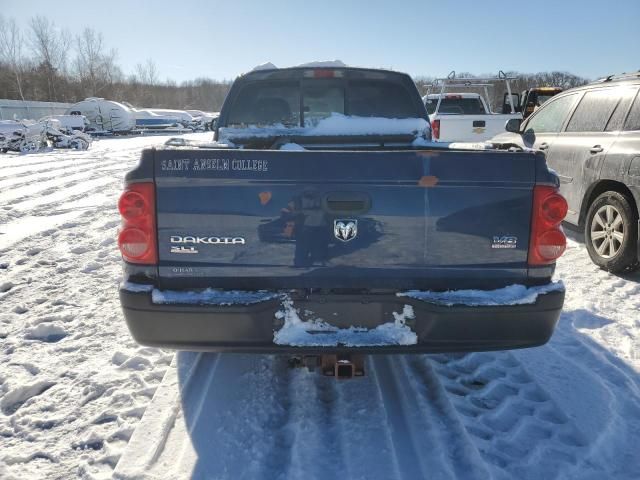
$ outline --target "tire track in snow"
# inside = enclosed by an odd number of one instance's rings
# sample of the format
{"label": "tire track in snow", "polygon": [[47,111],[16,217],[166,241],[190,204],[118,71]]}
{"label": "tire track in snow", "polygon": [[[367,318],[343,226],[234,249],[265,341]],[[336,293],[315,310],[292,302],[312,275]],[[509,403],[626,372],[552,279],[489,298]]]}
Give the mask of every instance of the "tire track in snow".
{"label": "tire track in snow", "polygon": [[[67,221],[72,220],[91,211],[100,211],[106,206],[115,208],[115,204],[119,191],[121,180],[118,176],[98,176],[91,180],[91,173],[85,174],[80,179],[76,178],[72,181],[64,184],[59,184],[57,188],[50,187],[39,196],[27,200],[14,202],[11,206],[12,210],[4,216],[3,223],[0,227],[0,250],[4,250],[22,239],[46,232]],[[89,194],[100,186],[106,194]],[[105,195],[108,200],[95,203],[104,199]],[[30,215],[24,215],[31,208]],[[118,212],[114,209],[114,215]]]}
{"label": "tire track in snow", "polygon": [[[32,199],[19,203],[13,204],[12,214],[28,214],[37,215],[40,213],[47,215],[55,214],[61,210],[65,210],[64,204],[68,203],[72,204],[82,198],[86,197],[88,192],[92,192],[97,193],[101,187],[105,187],[117,181],[115,177],[102,177],[95,179],[91,179],[87,181],[75,182],[67,186],[63,189],[50,194],[38,196]],[[37,210],[31,211],[34,207],[39,207]]]}
{"label": "tire track in snow", "polygon": [[[423,381],[429,372],[412,363],[409,369],[406,357],[374,356],[371,360],[372,372],[379,387],[386,417],[401,478],[406,480],[418,478],[448,479],[455,478],[482,479],[487,478],[487,472],[482,470],[482,464],[472,445],[465,436],[459,437],[451,430],[463,431],[456,416],[452,415],[444,418],[440,416],[445,411],[439,408],[444,397],[431,394],[428,402],[425,396]],[[429,378],[432,388],[437,388],[437,381],[433,382],[434,378]],[[422,381],[418,381],[417,374]]]}
{"label": "tire track in snow", "polygon": [[[343,478],[382,480],[399,478],[400,472],[390,433],[387,427],[385,414],[379,387],[374,377],[366,373],[370,376],[345,382],[323,377],[315,378],[317,374],[307,374],[317,381],[328,381],[332,387],[329,391],[332,410],[331,420],[336,426],[336,442],[340,448],[344,467]],[[370,373],[373,368],[367,358],[365,369]]]}
{"label": "tire track in snow", "polygon": [[[39,165],[51,163],[56,157],[55,152],[47,152],[45,153],[23,155],[17,154],[5,154],[0,157],[0,163],[3,167],[10,168],[32,169],[32,167],[38,167]],[[84,152],[77,152],[78,156],[82,156]],[[65,156],[70,152],[64,152]],[[58,152],[58,159],[60,152]]]}
{"label": "tire track in snow", "polygon": [[491,473],[485,468],[484,463],[477,448],[466,431],[459,415],[452,403],[448,399],[446,391],[427,356],[403,356],[401,360],[404,369],[408,372],[408,376],[423,411],[429,411],[429,422],[430,428],[444,427],[438,433],[440,444],[448,446],[447,450],[443,450],[449,460],[453,478],[478,479],[491,479]]}
{"label": "tire track in snow", "polygon": [[[98,174],[98,170],[96,166],[102,166],[115,165],[118,161],[114,160],[109,162],[105,162],[100,164],[94,163],[84,165],[75,169],[70,169],[74,172],[70,175],[66,174],[70,172],[54,172],[64,174],[60,177],[34,183],[27,183],[26,185],[3,192],[0,196],[0,200],[4,203],[5,207],[16,203],[27,197],[36,194],[43,194],[52,193],[59,189],[86,179],[90,179],[93,176]],[[127,166],[123,166],[123,171],[127,170]]]}
{"label": "tire track in snow", "polygon": [[[547,385],[553,390],[564,389],[564,395],[555,397],[556,403],[565,403],[573,416],[581,419],[581,429],[586,430],[589,441],[585,443],[585,451],[576,464],[565,473],[565,478],[578,479],[583,477],[586,468],[598,473],[602,479],[608,475],[612,478],[634,480],[640,477],[640,459],[637,455],[637,449],[633,442],[621,444],[617,440],[621,435],[629,439],[640,438],[640,426],[632,419],[640,419],[640,380],[620,359],[609,352],[603,352],[591,342],[572,332],[573,328],[568,321],[563,319],[552,341],[537,351],[515,352],[516,356],[527,362],[542,364],[542,368],[534,372],[537,381]],[[608,472],[600,466],[609,465],[618,469]]]}
{"label": "tire track in snow", "polygon": [[452,355],[433,356],[437,363],[436,370],[467,431],[474,440],[480,453],[496,478],[501,479],[519,478],[524,479],[565,479],[567,470],[573,468],[584,453],[587,441],[585,436],[545,390],[533,380],[523,366],[510,352],[494,353],[475,353],[458,356]]}
{"label": "tire track in snow", "polygon": [[51,168],[39,169],[35,172],[31,170],[20,169],[19,171],[11,171],[12,169],[5,169],[0,176],[0,189],[11,187],[17,187],[29,184],[40,180],[58,176],[63,173],[68,173],[75,167],[80,167],[88,165],[98,165],[99,163],[96,158],[79,158],[77,159],[59,162],[52,164]]}
{"label": "tire track in snow", "polygon": [[[193,379],[187,389],[179,391],[184,426],[178,426],[178,431],[169,434],[167,452],[175,451],[182,444],[186,431],[191,441],[191,447],[184,449],[178,449],[173,462],[172,478],[183,478],[187,476],[198,478],[267,478],[274,479],[281,478],[289,463],[293,437],[289,423],[290,411],[290,371],[283,357],[202,354]],[[209,395],[203,396],[201,391],[208,391]],[[157,463],[150,466],[151,472]],[[207,379],[197,380],[204,375]]]}
{"label": "tire track in snow", "polygon": [[[111,209],[114,213],[113,218],[117,219],[116,200],[117,194],[107,194],[100,203],[95,203],[100,197],[96,195],[89,197],[79,195],[77,200],[72,200],[58,205],[55,211],[38,216],[39,211],[33,212],[37,215],[22,216],[11,222],[0,225],[0,252],[6,252],[26,238],[31,239],[30,243],[40,244],[42,237],[51,234],[57,235],[60,230],[67,230],[90,224],[92,215]],[[77,245],[78,235],[72,235],[67,245]],[[120,220],[114,220],[116,226]],[[40,245],[33,248],[41,249]]]}
{"label": "tire track in snow", "polygon": [[[290,457],[285,478],[305,478],[311,480],[323,480],[327,478],[339,478],[345,470],[345,460],[343,456],[342,445],[336,432],[337,427],[333,407],[335,391],[332,387],[334,382],[327,378],[316,378],[301,369],[291,372],[291,379],[289,383],[290,409],[290,418],[292,434]],[[308,466],[312,464],[316,466],[313,471],[308,471]]]}
{"label": "tire track in snow", "polygon": [[[284,479],[313,478],[378,479],[450,478],[479,479],[563,479],[606,478],[611,471],[623,473],[614,478],[633,479],[634,457],[616,467],[617,457],[606,453],[600,458],[590,457],[587,453],[600,449],[601,439],[596,444],[589,441],[577,419],[568,415],[557,400],[524,367],[522,362],[512,353],[476,353],[467,355],[399,356],[374,356],[367,359],[368,377],[342,382],[287,367],[283,357],[220,354],[214,373],[206,382],[194,382],[192,387],[201,391],[182,393],[182,408],[197,410],[199,415],[184,414],[196,431],[171,434],[171,443],[165,451],[174,451],[176,445],[191,444],[195,452],[181,456],[177,463],[172,455],[161,457],[142,477],[151,478],[167,465],[179,465],[172,475],[178,479],[181,472],[192,472],[195,478],[263,478]],[[127,478],[126,458],[118,467],[116,478]],[[136,456],[136,448],[149,448],[147,443],[134,441],[130,455]],[[625,415],[637,415],[637,408],[622,410]],[[527,351],[548,358],[548,354],[538,350]],[[209,373],[212,369],[204,364],[200,368]],[[588,401],[597,403],[598,399],[591,395]],[[617,448],[612,440],[609,450]],[[587,391],[594,382],[587,382]]]}

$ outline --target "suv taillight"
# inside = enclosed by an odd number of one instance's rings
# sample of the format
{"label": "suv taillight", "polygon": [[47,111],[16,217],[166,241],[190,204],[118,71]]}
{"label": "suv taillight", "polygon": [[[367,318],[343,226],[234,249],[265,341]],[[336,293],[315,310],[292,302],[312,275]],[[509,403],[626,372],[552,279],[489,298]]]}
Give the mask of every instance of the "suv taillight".
{"label": "suv taillight", "polygon": [[431,123],[432,134],[432,138],[435,139],[439,139],[440,135],[440,120],[438,119],[434,119]]}
{"label": "suv taillight", "polygon": [[552,263],[564,253],[566,246],[566,238],[560,224],[566,215],[568,208],[566,200],[558,192],[557,188],[549,186],[535,186],[533,194],[533,208],[528,259],[529,265],[546,265]]}
{"label": "suv taillight", "polygon": [[118,245],[123,258],[127,262],[139,264],[156,264],[158,259],[157,250],[155,216],[155,187],[153,183],[145,182],[131,184],[126,187],[118,202],[118,207],[122,220],[122,228],[118,237]]}

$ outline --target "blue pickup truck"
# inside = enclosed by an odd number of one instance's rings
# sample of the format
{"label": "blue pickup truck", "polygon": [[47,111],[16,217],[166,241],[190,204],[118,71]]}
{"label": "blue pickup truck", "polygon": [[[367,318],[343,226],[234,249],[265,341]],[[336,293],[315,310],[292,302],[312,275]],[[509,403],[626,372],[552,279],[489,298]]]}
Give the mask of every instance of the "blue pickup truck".
{"label": "blue pickup truck", "polygon": [[119,203],[123,223],[118,242],[124,261],[124,280],[120,288],[121,303],[131,334],[142,344],[189,350],[321,354],[342,352],[381,353],[486,350],[528,347],[545,343],[553,332],[565,298],[563,284],[551,281],[557,258],[563,253],[566,240],[560,226],[567,204],[558,193],[558,177],[547,168],[543,153],[469,150],[431,143],[427,111],[410,76],[398,72],[356,68],[290,68],[255,71],[241,76],[234,83],[223,106],[211,144],[193,144],[179,139],[162,148],[144,150],[139,164],[126,175],[125,189]]}

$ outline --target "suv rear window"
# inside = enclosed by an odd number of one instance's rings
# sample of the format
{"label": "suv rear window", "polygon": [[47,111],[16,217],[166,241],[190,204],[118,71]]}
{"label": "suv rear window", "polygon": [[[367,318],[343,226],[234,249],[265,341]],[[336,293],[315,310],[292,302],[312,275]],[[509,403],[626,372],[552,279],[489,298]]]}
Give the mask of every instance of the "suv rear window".
{"label": "suv rear window", "polygon": [[637,89],[625,88],[620,88],[620,92],[621,98],[609,120],[605,129],[607,131],[618,131],[622,129],[629,107],[637,92]]}
{"label": "suv rear window", "polygon": [[638,93],[632,106],[624,126],[624,131],[631,131],[640,130],[640,93]]}
{"label": "suv rear window", "polygon": [[[479,98],[446,97],[442,99],[438,113],[444,114],[477,115],[481,115],[486,114],[485,108]],[[438,98],[429,98],[425,101],[425,105],[429,114],[433,114],[437,106]]]}
{"label": "suv rear window", "polygon": [[252,82],[242,87],[230,109],[227,125],[231,127],[282,125],[289,127],[301,126],[302,118],[306,127],[314,126],[319,121],[335,113],[353,116],[391,118],[420,118],[424,115],[408,90],[400,84],[388,81],[371,80],[305,79],[301,82],[293,81]]}
{"label": "suv rear window", "polygon": [[566,132],[600,132],[604,131],[606,125],[620,99],[620,93],[618,89],[611,88],[589,91],[585,94],[574,112],[572,117],[567,126]]}

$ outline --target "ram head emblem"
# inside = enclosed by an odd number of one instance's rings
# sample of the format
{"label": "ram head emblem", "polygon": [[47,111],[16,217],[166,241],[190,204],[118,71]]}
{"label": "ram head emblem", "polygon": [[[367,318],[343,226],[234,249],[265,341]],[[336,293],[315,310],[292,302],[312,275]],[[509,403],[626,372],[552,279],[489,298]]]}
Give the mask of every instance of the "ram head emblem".
{"label": "ram head emblem", "polygon": [[334,234],[337,239],[342,241],[347,242],[354,239],[357,235],[358,230],[357,225],[357,220],[347,219],[338,219],[334,221]]}

